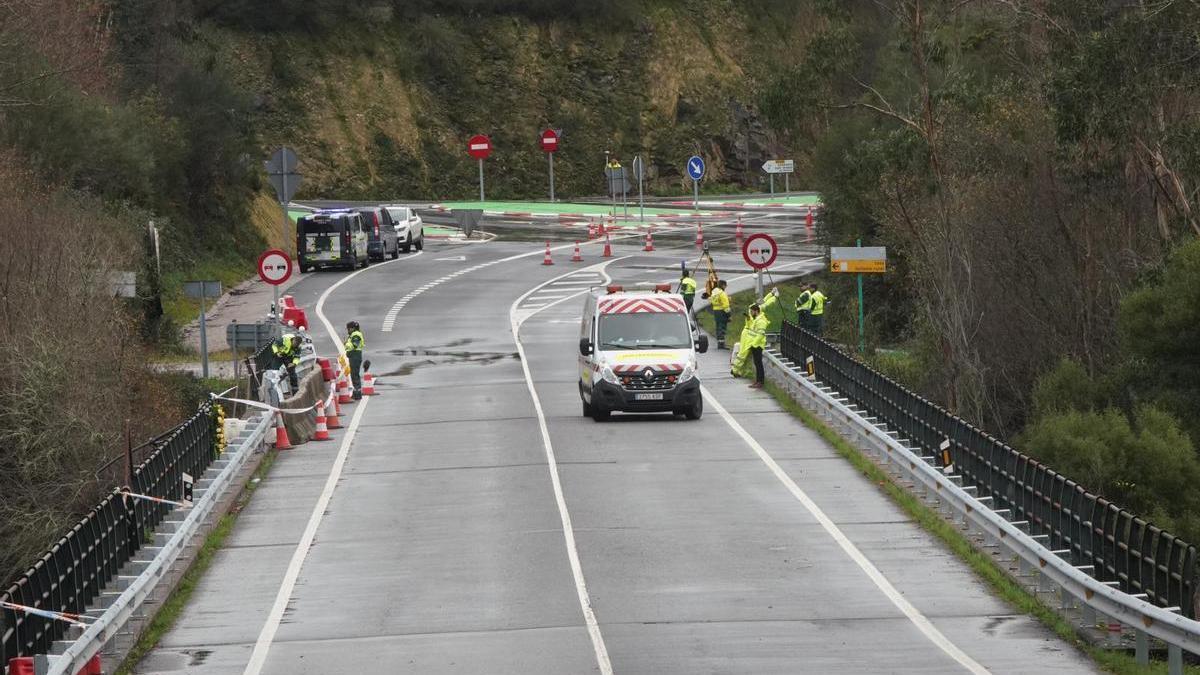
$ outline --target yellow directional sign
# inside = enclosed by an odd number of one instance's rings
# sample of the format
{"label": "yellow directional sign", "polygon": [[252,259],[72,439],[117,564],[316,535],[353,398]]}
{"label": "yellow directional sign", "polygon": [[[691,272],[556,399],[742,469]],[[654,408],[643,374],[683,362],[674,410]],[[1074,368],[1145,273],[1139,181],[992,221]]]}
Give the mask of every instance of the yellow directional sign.
{"label": "yellow directional sign", "polygon": [[886,273],[886,260],[847,260],[843,261],[831,261],[831,271],[837,273]]}
{"label": "yellow directional sign", "polygon": [[835,273],[886,273],[886,247],[830,247],[831,271]]}

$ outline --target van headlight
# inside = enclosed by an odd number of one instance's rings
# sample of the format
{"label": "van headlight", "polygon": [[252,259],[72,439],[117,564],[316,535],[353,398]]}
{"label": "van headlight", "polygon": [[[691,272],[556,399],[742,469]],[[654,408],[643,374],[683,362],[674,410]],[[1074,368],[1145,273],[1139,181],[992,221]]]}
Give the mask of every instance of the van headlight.
{"label": "van headlight", "polygon": [[601,373],[601,379],[611,384],[619,384],[619,380],[610,366],[606,365],[602,365],[600,373]]}
{"label": "van headlight", "polygon": [[681,384],[690,380],[695,376],[696,369],[694,363],[689,362],[685,366],[683,370],[676,381]]}

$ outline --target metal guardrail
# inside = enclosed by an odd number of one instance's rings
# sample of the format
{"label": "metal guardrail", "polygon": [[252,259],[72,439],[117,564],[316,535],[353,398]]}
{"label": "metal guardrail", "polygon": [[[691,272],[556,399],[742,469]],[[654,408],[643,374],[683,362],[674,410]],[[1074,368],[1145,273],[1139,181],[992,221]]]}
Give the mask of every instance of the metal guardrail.
{"label": "metal guardrail", "polygon": [[821,381],[823,373],[819,367],[811,378],[790,358],[769,350],[764,354],[770,379],[777,380],[801,405],[813,410],[866,451],[870,452],[891,472],[904,479],[953,520],[960,521],[979,547],[1018,565],[1018,578],[1030,584],[1038,595],[1053,594],[1058,596],[1057,610],[1080,621],[1081,628],[1103,624],[1108,638],[1114,621],[1122,628],[1117,637],[1131,631],[1138,663],[1149,664],[1150,638],[1156,638],[1167,645],[1169,673],[1182,675],[1184,650],[1200,655],[1200,622],[1179,615],[1179,607],[1163,608],[1149,602],[1145,594],[1128,594],[1116,588],[1117,582],[1093,579],[1089,565],[1072,565],[1066,558],[1071,551],[1047,549],[1048,535],[1028,533],[1028,521],[1011,520],[1011,511],[993,508],[992,497],[978,495],[978,487],[963,485],[962,475],[947,475],[934,466],[936,460],[893,431],[881,428],[879,420]]}
{"label": "metal guardrail", "polygon": [[1099,496],[910,391],[818,337],[786,322],[779,341],[784,357],[800,365],[811,355],[819,379],[929,453],[937,453],[944,442],[949,441],[951,458],[964,483],[992,500],[995,509],[1010,511],[1014,520],[1028,521],[1030,532],[1047,536],[1050,549],[1068,551],[1072,564],[1092,566],[1097,580],[1116,582],[1125,593],[1142,594],[1160,607],[1179,607],[1187,617],[1196,618],[1196,596],[1199,586],[1196,548]]}
{"label": "metal guardrail", "polygon": [[[121,497],[116,491],[94,508],[21,577],[0,596],[0,600],[51,611],[82,614],[102,590],[135,555],[169,509],[168,505]],[[174,500],[182,498],[182,473],[200,476],[213,459],[213,424],[210,404],[204,404],[194,416],[159,439],[156,450],[135,469],[130,489],[136,493]],[[66,634],[67,626],[62,622],[3,608],[0,612],[0,667],[6,667],[11,658],[43,653]]]}
{"label": "metal guardrail", "polygon": [[201,525],[212,516],[217,504],[256,449],[261,446],[273,419],[273,415],[261,412],[255,421],[248,423],[237,439],[233,440],[222,458],[226,463],[195,502],[194,507],[178,516],[183,519],[146,567],[95,620],[79,637],[59,654],[38,656],[35,660],[35,671],[40,675],[72,674],[78,672],[132,616],[151,593],[194,536]]}

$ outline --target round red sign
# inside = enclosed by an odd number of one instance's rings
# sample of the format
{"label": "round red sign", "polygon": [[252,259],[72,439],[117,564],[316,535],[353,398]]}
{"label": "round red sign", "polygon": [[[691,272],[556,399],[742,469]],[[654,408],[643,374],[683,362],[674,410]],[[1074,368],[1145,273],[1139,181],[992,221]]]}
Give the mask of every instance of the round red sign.
{"label": "round red sign", "polygon": [[550,153],[555,152],[558,148],[559,137],[556,131],[552,129],[547,129],[541,133],[541,145],[544,152]]}
{"label": "round red sign", "polygon": [[270,285],[279,285],[285,282],[290,278],[293,268],[292,259],[281,249],[269,249],[261,254],[258,260],[258,271],[261,280]]}
{"label": "round red sign", "polygon": [[486,135],[478,134],[471,137],[468,142],[468,154],[472,157],[478,159],[486,159],[491,153],[493,149],[489,138]]}
{"label": "round red sign", "polygon": [[742,247],[743,258],[752,269],[764,269],[770,267],[775,261],[778,255],[778,247],[774,239],[766,234],[758,233],[752,235],[745,240]]}

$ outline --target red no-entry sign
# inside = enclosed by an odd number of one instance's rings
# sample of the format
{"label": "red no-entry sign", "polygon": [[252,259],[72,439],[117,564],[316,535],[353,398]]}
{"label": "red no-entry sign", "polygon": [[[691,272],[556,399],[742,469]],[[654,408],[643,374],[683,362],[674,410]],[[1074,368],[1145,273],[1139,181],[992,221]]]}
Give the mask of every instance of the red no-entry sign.
{"label": "red no-entry sign", "polygon": [[292,261],[286,253],[279,249],[269,249],[260,255],[258,262],[258,271],[261,280],[268,284],[275,285],[280,285],[289,279],[292,273]]}
{"label": "red no-entry sign", "polygon": [[558,133],[553,129],[545,129],[541,135],[541,145],[544,152],[551,153],[555,152],[558,149],[559,137]]}
{"label": "red no-entry sign", "polygon": [[468,142],[468,153],[471,157],[482,160],[487,158],[491,153],[493,148],[489,138],[486,135],[478,134],[471,137]]}
{"label": "red no-entry sign", "polygon": [[765,233],[757,233],[747,238],[743,244],[742,251],[743,257],[749,266],[756,270],[768,268],[774,263],[778,255],[778,247],[774,239]]}

